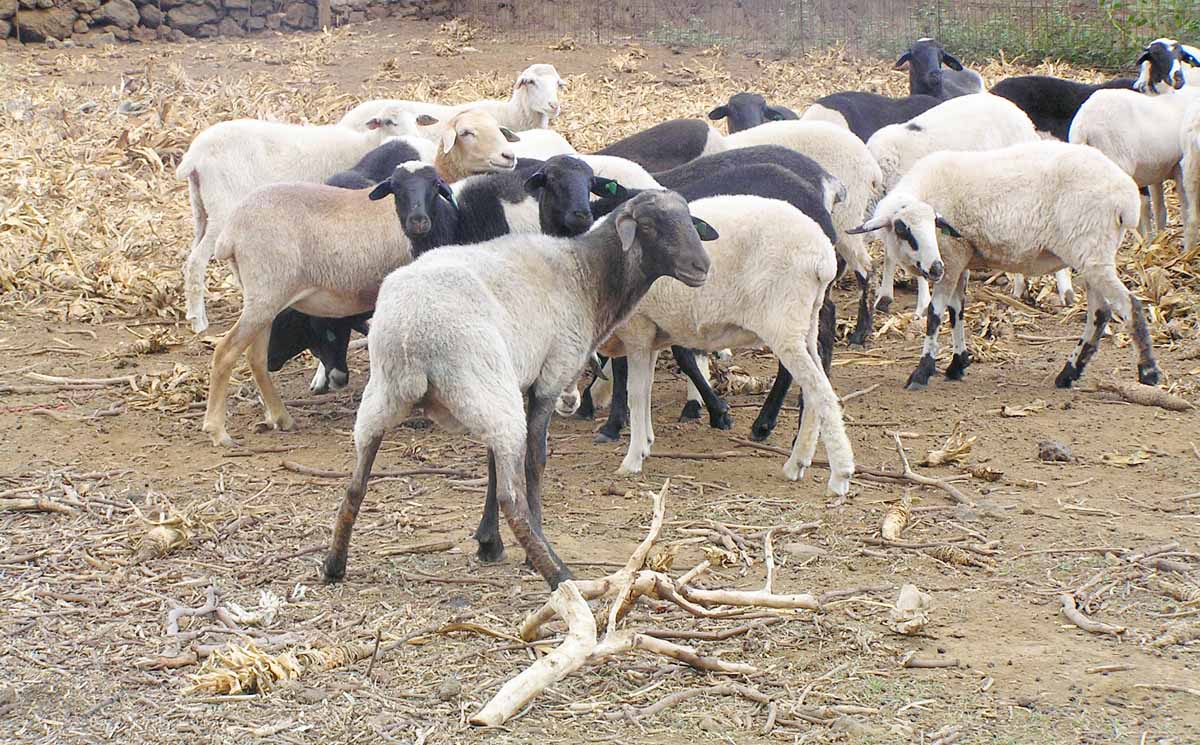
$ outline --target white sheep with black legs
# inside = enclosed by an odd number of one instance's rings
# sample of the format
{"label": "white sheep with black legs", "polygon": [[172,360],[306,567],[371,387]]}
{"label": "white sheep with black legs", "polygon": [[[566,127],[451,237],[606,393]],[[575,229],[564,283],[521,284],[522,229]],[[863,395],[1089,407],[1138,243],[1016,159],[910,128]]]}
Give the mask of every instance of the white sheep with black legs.
{"label": "white sheep with black legs", "polygon": [[343,116],[339,122],[340,126],[356,130],[365,129],[371,119],[384,110],[401,110],[416,118],[422,115],[431,117],[434,121],[422,123],[422,128],[416,133],[433,140],[437,140],[441,127],[438,122],[444,123],[456,114],[469,109],[483,110],[491,115],[503,126],[516,131],[548,128],[560,111],[558,96],[565,83],[551,64],[534,64],[525,69],[516,79],[509,99],[505,101],[488,99],[456,105],[451,105],[392,99],[371,100],[360,104]]}
{"label": "white sheep with black legs", "polygon": [[640,473],[654,438],[650,410],[654,365],[659,350],[673,344],[695,349],[714,350],[729,347],[769,347],[800,385],[805,403],[798,434],[783,473],[789,480],[798,480],[812,461],[819,437],[824,442],[831,465],[828,491],[845,496],[854,470],[853,452],[845,432],[839,401],[824,371],[818,348],[818,321],[826,290],[836,274],[836,255],[829,239],[815,221],[784,201],[741,195],[704,198],[690,203],[692,213],[718,229],[719,239],[708,245],[711,262],[709,281],[694,289],[675,283],[657,283],[604,347],[613,353],[627,356],[631,431],[629,448],[620,469],[624,473]]}
{"label": "white sheep with black legs", "polygon": [[183,269],[187,316],[197,334],[209,326],[204,304],[204,269],[212,256],[218,236],[238,203],[257,187],[278,182],[309,182],[318,183],[354,166],[359,160],[390,137],[407,134],[398,111],[385,109],[369,120],[364,132],[353,132],[337,126],[306,126],[246,119],[221,122],[206,129],[195,138],[184,155],[176,171],[177,177],[188,182],[195,232],[193,243]]}
{"label": "white sheep with black legs", "polygon": [[873,217],[856,232],[882,231],[886,250],[900,264],[934,283],[923,356],[906,384],[911,389],[924,389],[935,370],[938,328],[946,312],[953,332],[954,354],[945,377],[960,380],[971,360],[966,345],[963,313],[968,271],[978,269],[1000,270],[1038,276],[1068,266],[1078,272],[1087,286],[1087,319],[1081,340],[1055,381],[1058,387],[1068,387],[1077,380],[1097,346],[1113,313],[1125,320],[1138,353],[1138,379],[1145,384],[1156,384],[1159,378],[1142,304],[1122,283],[1116,272],[1116,253],[1126,233],[1137,225],[1138,191],[1133,181],[1096,149],[1049,140],[983,152],[941,152],[923,158],[877,205]]}
{"label": "white sheep with black legs", "polygon": [[843,128],[828,123],[808,121],[773,121],[725,137],[725,145],[729,151],[759,145],[779,145],[795,150],[811,158],[843,184],[846,190],[845,198],[833,205],[829,211],[839,235],[835,248],[857,280],[860,290],[859,320],[850,337],[851,344],[864,344],[871,329],[871,320],[867,302],[872,264],[865,240],[847,231],[863,222],[870,206],[882,192],[883,178],[880,166],[863,141]]}
{"label": "white sheep with black legs", "polygon": [[[883,174],[884,190],[890,189],[922,158],[934,152],[947,151],[975,151],[988,150],[1040,140],[1029,117],[1008,99],[986,93],[979,93],[952,98],[903,124],[889,125],[878,130],[867,142],[867,148],[876,159]],[[876,309],[886,310],[893,301],[895,264],[885,256],[876,302]],[[1065,306],[1072,305],[1074,297],[1069,270],[1064,269],[1056,274],[1060,299]],[[917,317],[924,316],[929,296],[928,285],[923,278],[917,278],[918,290]],[[1019,297],[1024,294],[1024,277],[1014,277],[1013,294]]]}
{"label": "white sheep with black legs", "polygon": [[479,244],[438,249],[388,276],[382,287],[370,336],[371,374],[354,424],[356,466],[339,512],[323,572],[327,581],[343,578],[349,541],[375,457],[386,433],[419,405],[436,422],[484,441],[488,449],[488,495],[478,534],[481,559],[494,561],[504,552],[497,524],[500,509],[534,567],[553,587],[572,576],[541,532],[541,490],[549,421],[560,393],[574,381],[596,348],[629,314],[654,283],[700,285],[707,279],[710,261],[699,239],[713,230],[702,222],[694,225],[685,200],[670,191],[643,193],[580,237],[560,238],[536,235],[510,236]]}

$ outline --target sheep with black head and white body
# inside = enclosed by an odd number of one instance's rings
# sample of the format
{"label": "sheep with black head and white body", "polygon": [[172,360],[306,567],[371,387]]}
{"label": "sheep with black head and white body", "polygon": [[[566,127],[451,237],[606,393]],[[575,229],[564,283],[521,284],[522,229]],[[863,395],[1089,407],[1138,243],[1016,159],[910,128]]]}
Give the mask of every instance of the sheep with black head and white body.
{"label": "sheep with black head and white body", "polygon": [[1126,322],[1138,354],[1138,380],[1155,385],[1159,378],[1143,307],[1116,275],[1115,254],[1126,233],[1137,225],[1138,188],[1123,171],[1094,148],[1046,141],[981,152],[939,152],[920,160],[876,206],[873,217],[855,232],[880,231],[892,260],[932,282],[932,300],[927,316],[927,332],[922,359],[907,381],[908,389],[923,389],[936,369],[937,332],[946,313],[952,330],[954,354],[945,376],[951,380],[961,380],[969,363],[963,312],[970,270],[1000,270],[1038,276],[1068,266],[1081,275],[1087,287],[1088,311],[1082,338],[1055,381],[1058,387],[1070,387],[1080,376],[1114,313]]}
{"label": "sheep with black head and white body", "polygon": [[660,191],[643,193],[587,233],[570,239],[539,235],[512,235],[471,246],[458,246],[431,252],[387,277],[382,287],[371,332],[371,373],[355,422],[356,465],[337,518],[323,573],[327,582],[343,579],[351,531],[365,494],[370,471],[385,434],[418,406],[441,425],[481,440],[488,447],[488,485],[484,517],[477,532],[481,560],[496,561],[503,553],[498,521],[501,512],[535,568],[553,588],[572,575],[543,534],[541,504],[549,422],[560,392],[574,381],[597,347],[631,312],[657,279],[670,278],[697,287],[707,280],[710,260],[699,238],[716,234],[709,225],[694,221],[684,200],[676,194]]}
{"label": "sheep with black head and white body", "polygon": [[729,135],[770,121],[795,120],[800,117],[788,107],[768,104],[766,100],[761,94],[746,92],[733,94],[727,103],[716,107],[709,112],[708,119],[716,121],[725,119]]}
{"label": "sheep with black head and white body", "polygon": [[956,97],[984,92],[983,79],[977,72],[965,68],[958,59],[946,51],[942,44],[934,39],[926,37],[917,40],[896,60],[895,69],[908,68],[910,95],[928,95],[944,100]]}

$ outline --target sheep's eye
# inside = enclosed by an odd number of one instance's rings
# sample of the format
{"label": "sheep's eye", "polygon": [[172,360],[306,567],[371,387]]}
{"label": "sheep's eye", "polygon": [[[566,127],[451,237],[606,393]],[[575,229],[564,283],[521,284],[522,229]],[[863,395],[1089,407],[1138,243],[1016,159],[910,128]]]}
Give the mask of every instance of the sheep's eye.
{"label": "sheep's eye", "polygon": [[460,137],[474,137],[475,135],[474,131],[470,130],[467,130],[460,133]]}

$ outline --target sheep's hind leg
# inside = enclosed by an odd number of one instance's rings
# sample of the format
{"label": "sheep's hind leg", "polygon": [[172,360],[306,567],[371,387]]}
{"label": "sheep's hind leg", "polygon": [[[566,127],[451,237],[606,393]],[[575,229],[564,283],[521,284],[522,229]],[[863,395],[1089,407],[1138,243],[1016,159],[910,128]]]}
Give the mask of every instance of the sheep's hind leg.
{"label": "sheep's hind leg", "polygon": [[1164,182],[1160,182],[1149,187],[1155,221],[1156,235],[1165,231],[1167,227],[1168,217],[1165,200]]}
{"label": "sheep's hind leg", "polygon": [[857,319],[855,328],[848,338],[848,342],[852,345],[864,345],[873,327],[873,317],[869,300],[870,286],[870,280],[868,275],[857,271],[855,274],[860,290]]}
{"label": "sheep's hind leg", "polygon": [[270,336],[270,326],[259,332],[252,342],[248,353],[252,373],[266,409],[265,425],[275,430],[286,431],[294,429],[295,424],[276,388],[267,368],[267,354]]}
{"label": "sheep's hind leg", "polygon": [[[689,378],[689,399],[690,399],[693,387],[709,413],[710,427],[728,431],[732,426],[728,405],[713,391],[708,379],[708,358],[706,353],[701,350],[694,350],[671,346],[672,354],[681,371]],[[699,401],[689,400],[680,416],[680,421],[694,420],[699,419]]]}
{"label": "sheep's hind leg", "polygon": [[527,559],[553,590],[562,582],[572,578],[572,574],[538,530],[534,529],[526,496],[525,472],[525,449],[523,440],[508,441],[508,433],[491,439],[492,448],[496,455],[496,488],[499,505],[511,530],[526,553]]}
{"label": "sheep's hind leg", "polygon": [[630,420],[631,430],[629,448],[618,472],[626,474],[640,473],[645,459],[649,455],[654,436],[650,419],[650,403],[655,361],[657,357],[657,351],[629,349],[627,344],[627,357],[629,369]]}
{"label": "sheep's hind leg", "polygon": [[1111,309],[1101,293],[1094,286],[1092,282],[1088,280],[1087,295],[1088,304],[1085,325],[1080,340],[1068,359],[1064,367],[1055,380],[1056,388],[1069,388],[1081,376],[1083,369],[1094,354],[1112,316]]}
{"label": "sheep's hind leg", "polygon": [[215,446],[235,447],[238,443],[230,437],[226,429],[227,396],[230,378],[237,359],[256,337],[257,329],[252,329],[244,310],[242,315],[235,324],[217,343],[211,366],[207,405],[202,430],[210,435]]}
{"label": "sheep's hind leg", "polygon": [[477,558],[483,563],[497,563],[504,557],[504,547],[502,538],[499,531],[499,507],[496,494],[496,471],[495,456],[492,450],[488,448],[487,457],[487,483],[484,510],[481,520],[474,535],[478,543]]}
{"label": "sheep's hind leg", "polygon": [[[755,441],[763,441],[768,437],[776,426],[778,417],[793,379],[791,374],[785,365],[780,361],[778,365],[777,372],[774,382],[751,428],[751,439]],[[801,395],[801,406],[803,406],[803,399]]]}

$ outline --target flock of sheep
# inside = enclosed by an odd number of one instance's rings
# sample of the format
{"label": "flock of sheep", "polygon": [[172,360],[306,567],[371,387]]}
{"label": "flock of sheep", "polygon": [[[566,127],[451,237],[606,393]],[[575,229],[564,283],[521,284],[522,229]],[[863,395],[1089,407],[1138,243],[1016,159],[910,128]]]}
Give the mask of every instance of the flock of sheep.
{"label": "flock of sheep", "polygon": [[579,154],[552,129],[563,81],[551,65],[534,64],[519,75],[510,99],[449,106],[398,100],[368,101],[326,127],[239,120],[214,125],[195,138],[177,171],[188,182],[197,235],[184,269],[188,317],[197,333],[205,329],[204,276],[211,258],[227,259],[243,290],[242,315],[215,347],[204,428],[216,445],[234,445],[225,425],[227,388],[236,359],[246,352],[272,428],[294,427],[269,373],[308,348],[321,361],[313,391],[346,385],[349,334],[368,330],[371,372],[355,422],[356,464],[323,571],[329,581],[343,577],[350,535],[383,434],[418,407],[442,425],[468,431],[488,446],[488,489],[477,537],[481,560],[501,558],[500,511],[537,570],[553,586],[571,575],[542,532],[541,485],[552,413],[593,415],[595,402],[575,384],[589,362],[599,377],[611,377],[611,413],[597,440],[616,440],[627,420],[632,433],[621,471],[639,473],[654,440],[650,401],[656,357],[668,345],[691,383],[684,417],[699,418],[701,400],[714,427],[729,428],[728,408],[707,383],[708,351],[767,345],[779,360],[779,373],[751,432],[757,440],[770,434],[791,381],[800,383],[803,414],[783,474],[801,479],[821,438],[829,457],[829,492],[845,495],[856,466],[829,375],[835,315],[828,288],[848,268],[862,288],[852,342],[863,342],[871,330],[870,259],[864,235],[878,234],[885,247],[876,309],[887,310],[898,265],[919,278],[918,313],[928,318],[924,352],[906,385],[922,389],[934,373],[939,325],[947,319],[955,351],[945,377],[960,380],[970,362],[962,313],[970,270],[1000,270],[1026,276],[1055,273],[1064,302],[1072,302],[1070,269],[1083,276],[1088,320],[1056,383],[1065,388],[1078,379],[1114,314],[1130,326],[1140,382],[1155,385],[1159,377],[1142,306],[1118,278],[1114,258],[1127,230],[1149,236],[1166,222],[1161,183],[1173,178],[1184,206],[1187,249],[1197,244],[1200,223],[1200,51],[1167,38],[1151,41],[1137,60],[1141,75],[1096,86],[1041,76],[1009,77],[985,92],[982,80],[931,39],[920,39],[896,63],[909,68],[911,95],[901,98],[845,91],[818,100],[801,114],[740,92],[708,115],[728,122],[728,136],[701,120],[669,120],[591,154]]}

